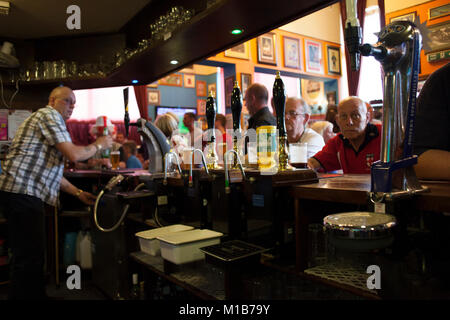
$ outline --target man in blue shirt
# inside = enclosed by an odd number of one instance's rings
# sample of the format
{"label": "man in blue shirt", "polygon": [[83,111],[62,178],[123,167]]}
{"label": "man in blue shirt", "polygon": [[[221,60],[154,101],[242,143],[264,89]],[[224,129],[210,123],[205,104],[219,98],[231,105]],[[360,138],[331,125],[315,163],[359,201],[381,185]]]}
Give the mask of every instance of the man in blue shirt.
{"label": "man in blue shirt", "polygon": [[124,152],[124,156],[126,167],[127,168],[131,168],[140,169],[142,168],[142,164],[138,158],[136,157],[137,151],[136,143],[133,141],[128,141],[124,143],[123,143],[122,147]]}

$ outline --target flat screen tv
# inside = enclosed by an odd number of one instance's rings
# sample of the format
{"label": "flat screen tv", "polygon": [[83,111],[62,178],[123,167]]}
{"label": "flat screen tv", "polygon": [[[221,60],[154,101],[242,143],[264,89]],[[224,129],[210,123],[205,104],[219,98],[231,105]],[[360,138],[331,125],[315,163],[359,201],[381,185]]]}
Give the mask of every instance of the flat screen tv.
{"label": "flat screen tv", "polygon": [[182,107],[173,107],[161,106],[157,106],[156,109],[156,117],[157,117],[168,112],[171,112],[177,115],[179,119],[179,129],[181,133],[185,133],[188,132],[187,128],[184,126],[183,121],[184,114],[187,112],[192,112],[197,115],[197,111],[196,108]]}

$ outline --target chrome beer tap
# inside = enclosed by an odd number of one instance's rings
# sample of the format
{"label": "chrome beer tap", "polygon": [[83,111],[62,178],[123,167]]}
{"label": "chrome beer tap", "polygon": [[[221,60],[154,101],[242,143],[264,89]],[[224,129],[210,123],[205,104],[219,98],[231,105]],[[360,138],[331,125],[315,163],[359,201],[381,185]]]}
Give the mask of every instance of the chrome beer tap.
{"label": "chrome beer tap", "polygon": [[215,122],[216,114],[214,96],[212,90],[206,102],[206,116],[208,128],[209,137],[208,138],[206,157],[206,163],[207,169],[219,169],[218,160],[218,156],[216,152]]}

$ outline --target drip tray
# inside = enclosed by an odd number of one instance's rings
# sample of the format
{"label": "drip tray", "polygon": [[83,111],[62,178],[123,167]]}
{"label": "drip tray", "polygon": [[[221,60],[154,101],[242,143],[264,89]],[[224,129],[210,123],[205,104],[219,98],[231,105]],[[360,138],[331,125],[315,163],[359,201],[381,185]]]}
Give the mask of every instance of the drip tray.
{"label": "drip tray", "polygon": [[232,240],[219,244],[200,248],[200,250],[204,252],[206,256],[211,258],[216,259],[222,262],[235,262],[243,260],[246,260],[246,258],[255,257],[260,254],[264,252],[270,250],[265,248],[249,243],[239,240]]}

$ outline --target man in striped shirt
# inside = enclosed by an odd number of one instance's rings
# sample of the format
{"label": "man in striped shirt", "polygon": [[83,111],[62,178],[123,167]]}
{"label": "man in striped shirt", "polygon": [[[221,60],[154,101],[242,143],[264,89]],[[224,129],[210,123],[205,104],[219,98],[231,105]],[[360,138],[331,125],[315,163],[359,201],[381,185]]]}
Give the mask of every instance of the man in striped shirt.
{"label": "man in striped shirt", "polygon": [[87,159],[93,156],[99,149],[112,147],[112,137],[101,137],[92,144],[87,146],[77,146],[73,144],[65,124],[72,114],[76,102],[74,92],[69,87],[58,87],[51,92],[47,106],[36,111],[21,124],[16,133],[6,158],[0,178],[0,203],[5,211],[8,220],[10,247],[12,252],[11,261],[11,282],[10,299],[43,299],[47,296],[45,292],[44,269],[45,233],[44,228],[44,203],[54,207],[58,204],[59,189],[77,197],[83,202],[90,205],[94,204],[95,196],[77,188],[63,177],[64,157],[74,162]]}

